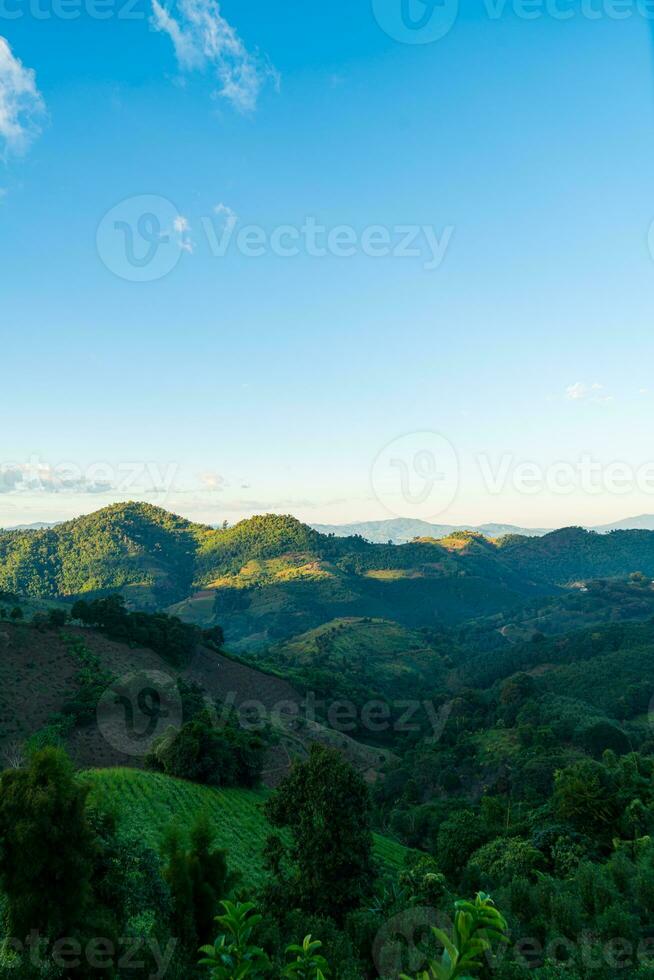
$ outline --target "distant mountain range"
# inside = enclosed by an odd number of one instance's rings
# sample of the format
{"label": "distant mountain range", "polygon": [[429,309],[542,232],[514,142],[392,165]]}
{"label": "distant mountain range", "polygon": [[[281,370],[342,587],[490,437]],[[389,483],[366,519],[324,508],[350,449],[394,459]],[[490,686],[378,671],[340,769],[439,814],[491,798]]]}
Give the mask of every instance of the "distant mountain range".
{"label": "distant mountain range", "polygon": [[43,530],[57,526],[57,522],[47,523],[49,522],[37,522],[29,524],[20,524],[3,529],[9,531],[38,530]]}
{"label": "distant mountain range", "polygon": [[624,519],[611,524],[597,526],[589,529],[602,533],[606,533],[617,530],[654,530],[654,515],[650,514],[645,514],[636,517]]}
{"label": "distant mountain range", "polygon": [[528,537],[538,537],[547,534],[552,529],[536,528],[524,528],[508,524],[498,524],[492,523],[474,526],[466,525],[434,524],[416,519],[398,518],[386,520],[365,522],[342,525],[312,525],[314,529],[323,534],[333,534],[339,537],[346,537],[360,535],[370,542],[384,544],[405,544],[417,538],[430,538],[441,539],[459,531],[468,531],[482,534],[487,537],[495,538],[513,534]]}
{"label": "distant mountain range", "polygon": [[[509,535],[519,535],[525,537],[540,537],[553,532],[553,528],[526,528],[508,524],[492,523],[472,526],[468,525],[433,524],[421,520],[401,518],[337,525],[315,524],[311,526],[320,533],[346,537],[358,535],[373,543],[383,543],[404,544],[416,539],[428,537],[439,539],[446,537],[455,532],[467,531],[481,534],[490,538],[497,538]],[[654,530],[654,515],[647,514],[624,519],[614,523],[597,526],[584,526],[584,530],[590,530],[599,533],[609,533],[616,530]]]}

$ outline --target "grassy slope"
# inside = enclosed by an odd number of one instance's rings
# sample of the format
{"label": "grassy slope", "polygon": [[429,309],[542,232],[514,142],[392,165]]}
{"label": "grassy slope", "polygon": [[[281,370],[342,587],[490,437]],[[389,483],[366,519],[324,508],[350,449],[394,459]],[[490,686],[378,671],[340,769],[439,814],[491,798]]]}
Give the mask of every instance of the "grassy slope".
{"label": "grassy slope", "polygon": [[[270,828],[262,812],[262,805],[267,795],[265,790],[219,789],[205,787],[159,774],[126,769],[90,770],[83,775],[92,785],[91,800],[116,809],[126,825],[138,831],[151,845],[158,847],[168,826],[176,820],[187,827],[201,811],[206,810],[215,826],[217,843],[227,850],[231,866],[241,871],[244,883],[255,885],[262,880],[261,852]],[[393,867],[401,867],[407,850],[402,845],[375,835],[375,853],[380,860]]]}
{"label": "grassy slope", "polygon": [[438,651],[428,643],[423,635],[391,621],[366,617],[335,619],[288,641],[271,648],[266,657],[268,663],[283,668],[315,668],[340,674],[347,674],[374,689],[398,696],[424,690],[424,684],[434,685],[444,682],[445,672]]}

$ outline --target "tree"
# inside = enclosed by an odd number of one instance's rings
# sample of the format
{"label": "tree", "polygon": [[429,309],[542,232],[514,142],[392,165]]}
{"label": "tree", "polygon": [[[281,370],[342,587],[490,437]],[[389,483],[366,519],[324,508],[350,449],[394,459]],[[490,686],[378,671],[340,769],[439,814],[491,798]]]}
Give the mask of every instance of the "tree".
{"label": "tree", "polygon": [[277,837],[269,841],[269,852],[276,853],[273,870],[290,904],[310,913],[331,916],[340,920],[367,895],[372,881],[372,842],[369,792],[366,784],[337,750],[314,744],[307,761],[296,764],[264,807],[272,826],[290,829],[293,843],[288,849]]}
{"label": "tree", "polygon": [[7,900],[9,935],[24,937],[33,929],[51,937],[71,935],[81,922],[90,901],[94,851],[94,835],[88,823],[85,810],[88,787],[76,779],[70,761],[61,749],[47,748],[33,755],[28,768],[5,771],[0,777],[0,887]]}
{"label": "tree", "polygon": [[69,615],[65,609],[55,608],[51,608],[48,612],[48,623],[50,627],[54,629],[63,627],[66,623]]}
{"label": "tree", "polygon": [[469,860],[469,866],[479,874],[499,882],[505,883],[518,878],[528,878],[541,868],[543,861],[543,854],[528,841],[515,837],[510,838],[498,837],[472,854]]}
{"label": "tree", "polygon": [[202,635],[204,642],[218,649],[222,649],[225,640],[224,635],[224,631],[220,625],[215,625],[203,631]]}
{"label": "tree", "polygon": [[12,620],[19,621],[23,619],[24,617],[23,611],[20,607],[16,606],[12,610],[10,615]]}
{"label": "tree", "polygon": [[111,638],[124,643],[132,643],[152,649],[173,665],[179,666],[187,662],[195,651],[201,635],[200,629],[192,624],[184,623],[177,617],[161,612],[151,613],[127,611],[124,596],[117,593],[90,601],[78,600],[72,607],[71,618],[100,630]]}
{"label": "tree", "polygon": [[219,727],[213,724],[210,712],[203,710],[178,730],[171,727],[154,743],[147,759],[149,767],[173,776],[213,786],[253,786],[258,782],[262,768],[265,746],[263,741],[258,734],[242,730],[233,717]]}
{"label": "tree", "polygon": [[[212,980],[259,980],[272,974],[272,964],[264,950],[253,942],[253,935],[262,921],[262,916],[257,912],[253,903],[234,903],[223,901],[224,914],[215,918],[222,930],[212,945],[205,945],[199,951],[205,955],[198,964],[210,967]],[[289,980],[329,980],[330,968],[326,959],[319,952],[323,944],[307,934],[302,944],[292,944],[286,947],[287,962],[278,975]]]}
{"label": "tree", "polygon": [[489,836],[489,831],[482,818],[470,810],[464,809],[456,812],[441,824],[437,836],[437,861],[445,875],[449,877],[456,875],[462,870],[471,854],[487,841]]}
{"label": "tree", "polygon": [[207,942],[211,937],[215,915],[221,900],[227,896],[236,882],[238,875],[229,873],[225,851],[214,848],[214,835],[207,814],[202,812],[191,829],[189,847],[184,847],[178,827],[172,827],[164,844],[163,852],[167,861],[163,876],[169,885],[173,902],[173,913],[175,932],[188,949],[196,949],[199,944]]}
{"label": "tree", "polygon": [[553,799],[555,810],[560,818],[570,822],[573,826],[581,831],[593,830],[597,833],[606,832],[617,818],[619,810],[614,781],[609,770],[600,763],[592,760],[581,760],[556,773]]}

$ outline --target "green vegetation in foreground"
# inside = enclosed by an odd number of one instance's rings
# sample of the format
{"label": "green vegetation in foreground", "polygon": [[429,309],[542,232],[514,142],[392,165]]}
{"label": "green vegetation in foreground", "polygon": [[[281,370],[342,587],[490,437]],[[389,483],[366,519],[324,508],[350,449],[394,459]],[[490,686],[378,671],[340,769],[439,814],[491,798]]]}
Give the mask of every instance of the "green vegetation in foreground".
{"label": "green vegetation in foreground", "polygon": [[[126,829],[137,831],[148,844],[158,849],[170,824],[177,820],[184,826],[190,826],[200,813],[206,810],[216,834],[216,844],[227,851],[230,868],[242,872],[244,885],[260,885],[266,877],[262,864],[262,850],[272,829],[263,812],[263,805],[270,795],[266,790],[220,789],[205,787],[160,774],[128,769],[116,768],[86,771],[83,776],[92,786],[89,802],[117,812]],[[389,868],[401,869],[407,849],[390,839],[374,835],[374,855]]]}

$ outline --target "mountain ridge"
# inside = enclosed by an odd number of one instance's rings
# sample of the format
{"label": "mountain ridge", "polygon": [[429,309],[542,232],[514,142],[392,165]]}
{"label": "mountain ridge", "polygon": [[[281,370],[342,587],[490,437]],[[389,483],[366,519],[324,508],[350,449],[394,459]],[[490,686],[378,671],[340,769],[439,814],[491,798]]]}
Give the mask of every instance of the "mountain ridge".
{"label": "mountain ridge", "polygon": [[[345,524],[311,524],[312,527],[322,533],[345,537],[359,535],[374,543],[389,543],[398,544],[407,543],[417,537],[432,537],[441,538],[460,531],[479,533],[491,538],[496,538],[508,535],[518,535],[524,537],[541,537],[554,532],[560,528],[528,528],[510,524],[492,522],[478,525],[433,524],[429,522],[410,518],[393,518],[385,520],[357,522]],[[609,533],[615,530],[654,530],[654,514],[643,514],[638,516],[600,525],[583,525],[585,530],[601,533]]]}

